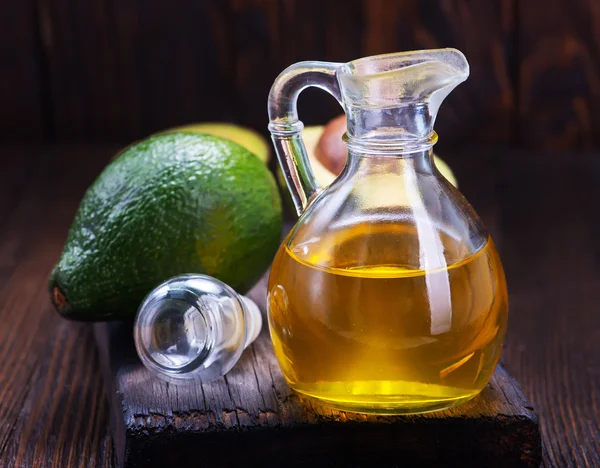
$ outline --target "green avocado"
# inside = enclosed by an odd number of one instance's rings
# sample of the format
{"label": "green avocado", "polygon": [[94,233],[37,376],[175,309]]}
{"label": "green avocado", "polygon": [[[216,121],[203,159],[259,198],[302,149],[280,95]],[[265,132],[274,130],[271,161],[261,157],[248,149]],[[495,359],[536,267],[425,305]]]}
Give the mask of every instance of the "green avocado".
{"label": "green avocado", "polygon": [[282,227],[281,199],[273,176],[259,159],[243,147],[226,139],[202,134],[182,132],[155,136],[129,147],[109,164],[85,194],[74,219],[62,254],[49,279],[51,298],[58,311],[66,318],[87,321],[122,320],[132,319],[145,295],[162,282],[176,275],[186,273],[204,273],[220,279],[240,293],[245,293],[265,272],[279,246]]}

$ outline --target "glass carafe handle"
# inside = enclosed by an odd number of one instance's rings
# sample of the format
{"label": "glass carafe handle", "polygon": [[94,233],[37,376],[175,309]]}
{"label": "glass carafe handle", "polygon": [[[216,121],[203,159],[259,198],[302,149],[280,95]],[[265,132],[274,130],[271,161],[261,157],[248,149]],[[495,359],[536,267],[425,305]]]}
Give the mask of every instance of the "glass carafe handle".
{"label": "glass carafe handle", "polygon": [[317,87],[326,91],[336,98],[338,102],[342,105],[340,90],[336,76],[336,72],[343,64],[337,63],[307,61],[295,64],[284,70],[276,79],[271,88],[268,101],[269,127],[277,156],[298,214],[302,213],[319,189],[308,159],[305,146],[301,136],[303,125],[298,118],[297,107],[297,99],[301,91],[310,86]]}

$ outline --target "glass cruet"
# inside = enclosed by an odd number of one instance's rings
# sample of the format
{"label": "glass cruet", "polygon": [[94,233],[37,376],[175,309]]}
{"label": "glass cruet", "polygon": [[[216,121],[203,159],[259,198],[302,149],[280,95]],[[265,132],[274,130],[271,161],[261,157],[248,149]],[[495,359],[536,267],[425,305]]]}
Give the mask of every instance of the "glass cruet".
{"label": "glass cruet", "polygon": [[[299,217],[274,258],[268,286],[268,319],[275,352],[288,384],[302,395],[343,410],[381,414],[418,413],[451,407],[477,395],[487,384],[500,357],[507,322],[507,290],[502,266],[493,242],[476,213],[462,195],[437,172],[431,150],[438,138],[432,127],[443,98],[468,77],[469,67],[464,55],[454,48],[379,55],[345,63],[303,62],[290,66],[276,78],[269,95],[268,108],[273,142]],[[312,173],[301,136],[302,127],[295,105],[300,92],[311,85],[325,90],[336,98],[346,112],[348,159],[344,170],[329,187],[319,188]]]}

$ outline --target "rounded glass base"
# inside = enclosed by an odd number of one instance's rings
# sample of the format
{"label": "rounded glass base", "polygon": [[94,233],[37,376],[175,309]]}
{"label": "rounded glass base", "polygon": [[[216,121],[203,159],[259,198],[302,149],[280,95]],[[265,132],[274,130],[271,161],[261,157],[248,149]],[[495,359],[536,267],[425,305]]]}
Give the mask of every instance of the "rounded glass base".
{"label": "rounded glass base", "polygon": [[342,411],[360,413],[380,415],[394,415],[428,413],[448,409],[464,403],[478,395],[481,391],[465,390],[461,392],[457,389],[446,387],[434,386],[437,391],[433,393],[389,394],[385,395],[379,394],[342,394],[317,392],[292,386],[302,399],[306,399],[318,405],[322,405]]}

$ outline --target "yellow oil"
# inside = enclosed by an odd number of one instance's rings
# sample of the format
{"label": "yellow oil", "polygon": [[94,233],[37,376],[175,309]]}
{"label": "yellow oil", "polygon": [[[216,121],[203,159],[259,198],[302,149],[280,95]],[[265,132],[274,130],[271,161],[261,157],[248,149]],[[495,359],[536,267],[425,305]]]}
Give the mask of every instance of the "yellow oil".
{"label": "yellow oil", "polygon": [[413,413],[438,410],[456,405],[477,395],[487,384],[500,357],[507,319],[507,291],[502,267],[491,237],[473,254],[467,254],[467,247],[448,235],[438,234],[438,246],[443,246],[444,255],[437,255],[436,262],[451,260],[451,264],[425,271],[419,268],[428,252],[422,248],[427,239],[418,237],[415,227],[402,224],[364,224],[337,230],[321,237],[295,236],[306,240],[296,244],[284,241],[274,261],[269,282],[269,325],[276,355],[288,382],[297,392],[343,410],[382,414]]}

